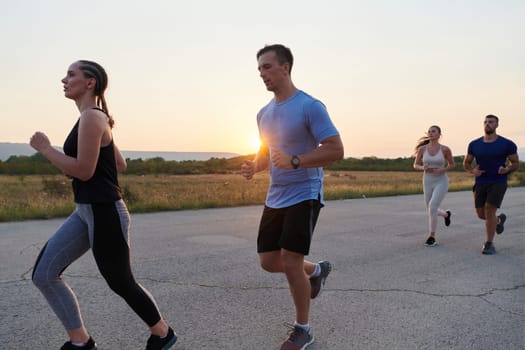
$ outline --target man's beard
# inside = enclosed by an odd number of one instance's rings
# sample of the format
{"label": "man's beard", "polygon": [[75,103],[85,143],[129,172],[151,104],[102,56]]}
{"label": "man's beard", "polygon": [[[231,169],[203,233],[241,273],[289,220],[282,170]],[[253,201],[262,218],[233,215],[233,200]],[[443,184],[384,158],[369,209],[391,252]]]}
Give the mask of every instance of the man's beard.
{"label": "man's beard", "polygon": [[495,131],[494,129],[486,128],[485,130],[485,134],[490,135],[494,133]]}

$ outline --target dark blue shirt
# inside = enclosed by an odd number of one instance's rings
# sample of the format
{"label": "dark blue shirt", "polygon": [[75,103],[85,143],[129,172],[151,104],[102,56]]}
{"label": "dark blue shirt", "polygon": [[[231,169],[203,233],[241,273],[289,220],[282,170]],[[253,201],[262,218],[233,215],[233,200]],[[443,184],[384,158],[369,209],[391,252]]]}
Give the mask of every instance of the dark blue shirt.
{"label": "dark blue shirt", "polygon": [[497,139],[492,142],[484,142],[482,137],[471,141],[468,147],[468,154],[474,156],[480,170],[484,171],[481,176],[476,177],[475,184],[500,183],[507,183],[507,174],[498,174],[498,170],[501,166],[505,167],[508,156],[513,155],[517,153],[517,147],[515,143],[510,140],[498,135]]}

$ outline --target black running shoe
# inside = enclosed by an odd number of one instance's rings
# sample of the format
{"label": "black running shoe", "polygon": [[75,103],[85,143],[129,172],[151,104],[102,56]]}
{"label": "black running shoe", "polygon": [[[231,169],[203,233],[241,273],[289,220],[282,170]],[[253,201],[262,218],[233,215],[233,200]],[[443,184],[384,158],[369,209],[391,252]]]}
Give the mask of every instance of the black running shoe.
{"label": "black running shoe", "polygon": [[314,277],[310,277],[311,291],[311,299],[312,299],[316,298],[319,294],[326,281],[326,279],[331,271],[332,267],[331,263],[327,261],[321,261],[319,262],[320,268],[320,272],[319,276]]}
{"label": "black running shoe", "polygon": [[491,242],[487,242],[483,245],[482,254],[487,255],[492,255],[496,253],[496,251],[493,243]]}
{"label": "black running shoe", "polygon": [[172,328],[170,327],[168,331],[168,334],[163,338],[160,337],[152,334],[148,340],[147,343],[146,350],[167,350],[173,346],[177,340],[177,337]]}
{"label": "black running shoe", "polygon": [[72,344],[71,341],[66,342],[61,348],[60,350],[97,350],[97,346],[94,340],[90,337],[86,344],[83,346],[77,346]]}
{"label": "black running shoe", "polygon": [[504,224],[506,220],[506,215],[503,213],[498,216],[499,220],[498,224],[496,226],[496,232],[497,234],[501,234],[504,230]]}
{"label": "black running shoe", "polygon": [[432,246],[436,246],[437,244],[437,243],[434,237],[430,236],[429,236],[425,243],[425,245],[430,247]]}
{"label": "black running shoe", "polygon": [[448,214],[444,219],[446,227],[447,225],[448,227],[451,223],[451,211],[447,210],[446,213]]}

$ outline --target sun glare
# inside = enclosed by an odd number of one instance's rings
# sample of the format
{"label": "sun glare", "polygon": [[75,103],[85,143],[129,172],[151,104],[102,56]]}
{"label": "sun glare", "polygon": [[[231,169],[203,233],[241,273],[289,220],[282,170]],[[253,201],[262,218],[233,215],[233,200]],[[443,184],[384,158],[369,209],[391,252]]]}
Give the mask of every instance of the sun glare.
{"label": "sun glare", "polygon": [[254,135],[251,140],[250,145],[253,150],[254,154],[255,153],[259,150],[261,143],[260,139],[259,139],[258,135]]}

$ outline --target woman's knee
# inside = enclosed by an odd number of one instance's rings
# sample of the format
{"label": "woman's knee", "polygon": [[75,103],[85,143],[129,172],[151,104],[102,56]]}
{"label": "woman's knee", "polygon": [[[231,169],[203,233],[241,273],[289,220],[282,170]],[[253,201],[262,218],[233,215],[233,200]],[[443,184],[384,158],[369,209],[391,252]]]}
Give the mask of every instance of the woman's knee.
{"label": "woman's knee", "polygon": [[116,279],[114,278],[110,279],[106,279],[107,284],[112,291],[118,295],[123,297],[124,296],[128,293],[132,292],[131,291],[139,288],[137,283],[136,283],[134,279],[132,280]]}
{"label": "woman's knee", "polygon": [[32,281],[35,286],[39,287],[44,285],[47,284],[47,280],[41,275],[37,273],[33,273],[32,277]]}
{"label": "woman's knee", "polygon": [[32,276],[32,281],[34,285],[40,289],[45,287],[49,285],[58,278],[57,276],[53,276],[51,279],[48,274],[41,272],[35,265],[34,270]]}
{"label": "woman's knee", "polygon": [[430,203],[430,205],[428,207],[428,211],[429,215],[433,216],[438,214],[438,212],[439,206],[434,203]]}
{"label": "woman's knee", "polygon": [[54,276],[50,277],[50,273],[45,271],[49,270],[42,266],[43,262],[41,261],[47,261],[43,257],[47,247],[47,243],[39,254],[33,268],[32,277],[32,281],[34,285],[40,288],[50,284],[51,280],[56,280],[59,276]]}

